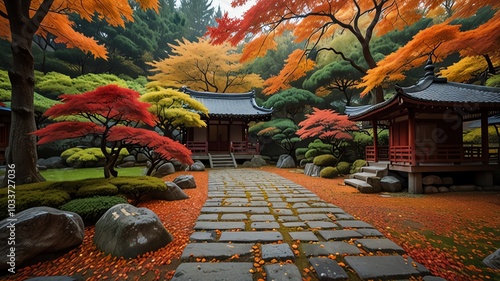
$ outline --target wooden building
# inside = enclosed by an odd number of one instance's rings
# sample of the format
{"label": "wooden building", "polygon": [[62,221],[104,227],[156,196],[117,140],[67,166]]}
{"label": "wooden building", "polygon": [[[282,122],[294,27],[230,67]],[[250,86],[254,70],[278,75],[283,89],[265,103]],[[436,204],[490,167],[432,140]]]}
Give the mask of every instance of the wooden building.
{"label": "wooden building", "polygon": [[[408,185],[410,193],[423,193],[422,176],[431,173],[472,172],[477,185],[486,186],[493,186],[493,172],[500,169],[498,144],[491,148],[488,139],[488,118],[500,112],[500,88],[496,88],[474,85],[450,82],[445,78],[435,77],[433,62],[429,60],[425,68],[426,74],[416,85],[409,87],[396,87],[396,94],[391,98],[379,104],[359,107],[353,107],[346,110],[351,121],[369,121],[374,130],[374,145],[366,147],[366,160],[370,163],[387,163],[389,170],[403,172],[408,174]],[[481,145],[464,144],[463,139],[463,133],[464,123],[478,119],[481,129]],[[377,128],[383,126],[389,129],[389,146],[378,146]]]}
{"label": "wooden building", "polygon": [[249,141],[248,134],[248,126],[251,121],[266,121],[270,120],[272,113],[272,109],[263,108],[257,105],[255,99],[255,94],[253,91],[245,93],[219,93],[195,91],[185,87],[180,90],[188,94],[193,98],[202,103],[208,110],[208,116],[202,116],[208,126],[204,128],[188,128],[184,133],[183,140],[188,148],[193,152],[193,159],[209,160],[211,166],[216,166],[217,162],[227,165],[236,165],[236,160],[241,159],[250,159],[255,155],[260,153],[258,143],[253,143]]}
{"label": "wooden building", "polygon": [[10,108],[0,106],[0,165],[6,164],[5,163],[5,151],[8,145],[10,130],[11,116],[11,112]]}

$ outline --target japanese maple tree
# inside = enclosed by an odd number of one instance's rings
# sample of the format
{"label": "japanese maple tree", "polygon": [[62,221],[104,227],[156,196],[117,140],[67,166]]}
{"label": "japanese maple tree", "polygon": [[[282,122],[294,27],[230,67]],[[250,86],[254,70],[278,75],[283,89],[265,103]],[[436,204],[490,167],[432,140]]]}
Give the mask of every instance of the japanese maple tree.
{"label": "japanese maple tree", "polygon": [[340,160],[345,153],[342,147],[345,141],[348,141],[354,139],[350,132],[359,130],[355,122],[348,120],[348,115],[341,115],[333,110],[329,109],[321,110],[317,108],[313,108],[313,112],[306,115],[306,119],[298,124],[300,128],[296,133],[301,139],[312,138],[319,138],[325,143],[332,144],[332,154]]}
{"label": "japanese maple tree", "polygon": [[198,42],[190,42],[186,40],[181,41],[177,40],[178,45],[168,44],[172,51],[169,57],[160,61],[151,62],[152,71],[156,73],[148,78],[153,81],[148,85],[155,86],[179,88],[185,86],[195,90],[213,92],[227,93],[236,92],[246,92],[253,88],[260,88],[263,84],[263,79],[257,74],[244,72],[244,65],[240,62],[241,54],[237,53],[236,49],[227,44],[216,46],[212,45],[207,39],[200,38]]}
{"label": "japanese maple tree", "polygon": [[[32,134],[36,129],[33,110],[34,88],[34,57],[32,51],[32,43],[35,36],[53,36],[56,43],[64,44],[71,48],[78,48],[100,58],[106,58],[106,49],[92,38],[87,37],[75,31],[69,17],[70,13],[75,13],[85,20],[90,21],[98,18],[114,26],[124,26],[125,21],[133,21],[133,10],[128,0],[103,1],[99,0],[73,1],[60,0],[18,1],[5,1],[0,1],[0,38],[10,40],[13,60],[12,68],[9,72],[9,78],[12,85],[12,116],[11,127],[16,129],[10,132],[9,141],[10,145],[6,152],[6,163],[16,165],[16,184],[22,184],[44,180],[38,172],[36,165],[37,159],[36,140]],[[135,0],[141,8],[158,10],[158,0]]]}
{"label": "japanese maple tree", "polygon": [[143,124],[151,126],[155,125],[153,117],[148,110],[149,104],[139,101],[140,94],[132,90],[113,85],[99,87],[93,91],[75,95],[61,95],[62,103],[55,105],[44,113],[51,118],[63,118],[71,116],[78,116],[89,121],[67,121],[51,124],[33,133],[40,138],[38,142],[39,145],[63,139],[83,137],[89,135],[98,135],[100,139],[100,147],[106,159],[104,170],[105,178],[119,175],[114,168],[121,149],[133,145],[147,147],[165,159],[175,158],[182,162],[191,164],[190,152],[185,146],[166,137],[160,136],[156,132],[134,127],[139,124]]}

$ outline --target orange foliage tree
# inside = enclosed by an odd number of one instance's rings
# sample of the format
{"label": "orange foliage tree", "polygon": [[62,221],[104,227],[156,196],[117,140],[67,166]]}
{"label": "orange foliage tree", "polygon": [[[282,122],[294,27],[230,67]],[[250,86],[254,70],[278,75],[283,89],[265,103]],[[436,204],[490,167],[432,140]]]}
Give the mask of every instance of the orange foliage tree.
{"label": "orange foliage tree", "polygon": [[178,45],[168,44],[172,51],[171,55],[165,59],[151,63],[153,67],[152,71],[157,73],[149,77],[152,81],[148,85],[148,87],[158,86],[166,88],[170,87],[177,88],[185,86],[195,90],[202,91],[227,93],[234,92],[246,92],[253,88],[260,88],[263,84],[262,78],[257,74],[251,73],[247,73],[243,70],[244,66],[240,61],[241,55],[237,53],[235,48],[233,48],[228,44],[217,46],[212,45],[207,39],[200,38],[198,42],[190,42],[185,39],[182,41],[177,40]]}
{"label": "orange foliage tree", "polygon": [[[337,54],[350,63],[352,67],[364,75],[377,65],[370,48],[370,44],[375,32],[380,35],[392,30],[401,28],[414,23],[423,17],[429,15],[436,16],[450,13],[454,17],[464,17],[472,15],[480,8],[490,4],[495,9],[500,5],[497,0],[455,1],[430,0],[426,1],[416,0],[375,0],[317,1],[313,0],[295,1],[267,0],[259,0],[240,18],[230,18],[227,13],[218,22],[218,26],[209,29],[209,33],[214,43],[221,43],[227,41],[236,44],[249,38],[247,34],[251,34],[253,40],[246,45],[243,56],[254,57],[264,54],[267,49],[276,47],[270,41],[287,29],[293,30],[298,42],[306,41],[305,49],[301,54],[306,55],[308,50],[328,50]],[[350,57],[338,46],[322,48],[324,42],[339,32],[349,32],[355,37],[363,56],[362,63]],[[371,88],[374,102],[383,102],[383,91],[379,84]],[[246,4],[247,0],[235,0],[231,3],[234,7]],[[287,64],[297,64],[298,61],[288,61]],[[272,82],[281,83],[284,79],[278,79]],[[281,88],[274,86],[273,91]]]}
{"label": "orange foliage tree", "polygon": [[[13,58],[12,68],[9,72],[9,76],[12,86],[12,97],[11,102],[12,116],[11,127],[16,129],[11,131],[9,138],[9,146],[6,152],[6,162],[16,166],[16,183],[20,184],[39,181],[43,180],[36,168],[37,154],[35,137],[31,133],[36,130],[34,118],[34,58],[32,52],[32,43],[35,35],[45,37],[49,35],[54,36],[56,42],[91,53],[96,57],[106,58],[106,50],[104,46],[98,45],[94,39],[86,37],[82,34],[74,31],[69,15],[75,13],[85,20],[91,21],[95,18],[103,19],[113,26],[124,26],[125,21],[133,21],[133,11],[128,0],[93,0],[77,1],[55,0],[42,0],[36,1],[26,0],[24,1],[0,1],[0,38],[10,40]],[[158,10],[158,0],[137,0],[141,8]],[[3,185],[7,184],[4,180]]]}
{"label": "orange foliage tree", "polygon": [[140,94],[132,90],[113,85],[98,87],[96,90],[76,95],[61,95],[63,103],[55,105],[46,111],[45,115],[51,118],[57,118],[71,116],[78,116],[89,121],[83,122],[67,121],[51,124],[44,128],[34,132],[35,135],[41,137],[37,144],[43,144],[64,139],[82,137],[89,135],[98,135],[100,140],[100,148],[105,157],[106,161],[104,168],[104,174],[105,178],[119,175],[114,168],[121,150],[127,146],[139,146],[151,149],[163,159],[167,160],[175,158],[184,163],[192,164],[191,153],[185,146],[167,137],[160,136],[157,132],[134,127],[141,123],[151,126],[155,126],[154,117],[148,110],[150,104],[139,101]]}
{"label": "orange foliage tree", "polygon": [[[359,86],[364,88],[363,94],[367,94],[371,89],[387,83],[405,79],[404,71],[423,65],[432,53],[435,62],[441,62],[451,54],[458,53],[463,59],[440,73],[446,76],[452,81],[465,82],[473,75],[486,70],[494,73],[494,65],[500,64],[500,52],[498,48],[500,44],[500,10],[498,10],[490,20],[474,29],[466,31],[460,31],[460,26],[449,24],[450,20],[460,16],[469,16],[471,11],[466,8],[476,11],[478,7],[466,4],[456,7],[456,13],[443,23],[437,24],[421,31],[408,43],[379,62],[376,68],[370,69]],[[500,4],[497,0],[486,1],[480,1],[495,8],[500,8]]]}
{"label": "orange foliage tree", "polygon": [[355,122],[348,120],[348,115],[341,115],[333,110],[329,109],[321,110],[317,108],[313,108],[313,112],[310,114],[306,114],[306,119],[298,124],[300,128],[296,133],[301,139],[312,138],[319,138],[325,143],[332,144],[332,154],[340,160],[346,151],[342,148],[345,141],[352,140],[353,138],[350,132],[359,130]]}

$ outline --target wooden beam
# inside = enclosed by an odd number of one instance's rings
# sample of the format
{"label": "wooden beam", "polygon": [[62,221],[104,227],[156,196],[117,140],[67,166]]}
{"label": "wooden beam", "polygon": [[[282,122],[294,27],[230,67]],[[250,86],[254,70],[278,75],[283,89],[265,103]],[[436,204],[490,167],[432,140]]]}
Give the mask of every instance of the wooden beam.
{"label": "wooden beam", "polygon": [[416,135],[415,116],[413,110],[408,109],[408,142],[411,152],[410,156],[411,154],[410,165],[415,167],[416,163]]}
{"label": "wooden beam", "polygon": [[482,154],[481,153],[483,165],[484,164],[488,164],[489,162],[489,152],[488,131],[488,116],[487,111],[482,111],[481,114],[481,134]]}
{"label": "wooden beam", "polygon": [[373,136],[374,154],[374,162],[378,162],[378,137],[377,126],[377,122],[376,120],[372,120]]}

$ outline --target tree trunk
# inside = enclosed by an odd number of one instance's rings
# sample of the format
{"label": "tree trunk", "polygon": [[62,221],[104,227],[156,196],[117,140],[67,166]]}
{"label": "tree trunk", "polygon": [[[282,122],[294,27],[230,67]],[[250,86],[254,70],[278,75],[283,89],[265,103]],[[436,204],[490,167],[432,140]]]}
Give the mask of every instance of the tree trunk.
{"label": "tree trunk", "polygon": [[[34,60],[32,52],[32,36],[29,31],[21,26],[17,28],[11,28],[12,34],[12,41],[11,45],[13,60],[13,64],[12,68],[9,72],[9,77],[12,87],[11,110],[11,129],[9,137],[9,145],[6,150],[6,163],[15,165],[15,172],[16,176],[15,180],[17,185],[43,181],[45,180],[39,173],[36,164],[38,160],[36,142],[36,137],[32,134],[36,129],[34,114]],[[5,179],[1,186],[6,185]]]}

